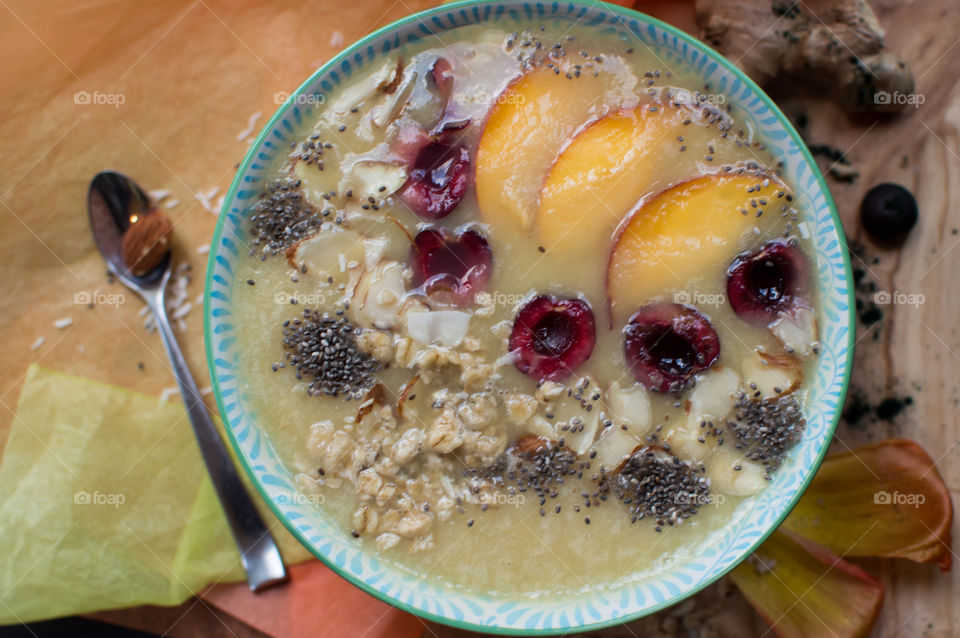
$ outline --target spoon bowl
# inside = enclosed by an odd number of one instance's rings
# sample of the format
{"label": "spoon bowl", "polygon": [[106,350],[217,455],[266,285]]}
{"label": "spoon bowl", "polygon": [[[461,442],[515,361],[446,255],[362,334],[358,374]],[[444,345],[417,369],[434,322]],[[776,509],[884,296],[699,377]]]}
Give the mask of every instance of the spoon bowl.
{"label": "spoon bowl", "polygon": [[149,197],[135,182],[125,175],[112,171],[105,171],[97,174],[91,182],[88,194],[88,205],[91,227],[96,245],[111,270],[125,285],[151,291],[165,286],[169,278],[171,261],[169,250],[159,264],[143,276],[137,277],[130,270],[123,258],[122,246],[124,234],[135,220],[151,212],[152,206]]}

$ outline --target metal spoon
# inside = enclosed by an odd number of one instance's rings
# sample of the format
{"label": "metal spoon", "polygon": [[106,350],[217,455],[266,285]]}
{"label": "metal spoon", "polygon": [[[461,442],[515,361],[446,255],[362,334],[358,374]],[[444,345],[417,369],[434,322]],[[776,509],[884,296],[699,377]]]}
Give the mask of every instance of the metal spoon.
{"label": "metal spoon", "polygon": [[287,576],[278,548],[244,487],[226,448],[205,407],[198,389],[172,331],[165,308],[165,289],[171,274],[169,250],[158,265],[141,277],[134,276],[123,259],[122,238],[132,221],[152,210],[149,198],[139,186],[125,175],[107,170],[97,174],[91,182],[88,197],[89,218],[95,242],[110,270],[122,283],[142,297],[152,311],[169,357],[204,460],[238,547],[251,590],[256,592],[286,580]]}

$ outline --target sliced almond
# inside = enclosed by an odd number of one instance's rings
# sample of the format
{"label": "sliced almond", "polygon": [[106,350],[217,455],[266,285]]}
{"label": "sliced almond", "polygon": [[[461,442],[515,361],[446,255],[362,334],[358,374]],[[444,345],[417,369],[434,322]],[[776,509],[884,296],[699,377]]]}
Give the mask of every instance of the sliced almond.
{"label": "sliced almond", "polygon": [[740,375],[730,367],[716,367],[697,377],[696,384],[690,395],[688,424],[699,427],[699,423],[705,419],[719,421],[726,417],[734,407],[737,395],[741,389]]}
{"label": "sliced almond", "polygon": [[594,410],[581,417],[580,417],[575,426],[566,431],[560,431],[561,438],[564,440],[565,445],[571,449],[579,455],[587,452],[591,447],[596,439],[600,424],[600,414],[599,410]]}
{"label": "sliced almond", "polygon": [[348,153],[341,163],[342,176],[338,184],[338,192],[343,193],[350,191],[353,198],[368,204],[371,197],[378,202],[400,189],[407,180],[407,169],[404,163],[396,159],[380,158],[374,159],[373,153],[360,156]]}
{"label": "sliced almond", "polygon": [[370,389],[359,407],[358,412],[354,420],[355,423],[360,423],[375,408],[388,403],[387,398],[387,391],[385,386],[381,383],[377,383]]}
{"label": "sliced almond", "polygon": [[618,425],[612,425],[603,430],[594,447],[597,454],[592,462],[609,472],[614,471],[642,442],[641,438],[637,436],[630,430]]}
{"label": "sliced almond", "polygon": [[791,355],[776,355],[760,351],[756,351],[745,357],[742,366],[745,390],[752,395],[759,391],[761,398],[770,398],[790,394],[800,386],[803,376],[803,370],[801,362]]}
{"label": "sliced almond", "polygon": [[329,106],[329,112],[338,115],[343,115],[349,112],[351,108],[357,107],[362,103],[377,96],[393,85],[396,81],[401,69],[398,59],[389,57],[377,70],[372,73],[364,75],[359,81],[351,83]]}
{"label": "sliced almond", "polygon": [[775,336],[783,345],[787,352],[803,358],[813,353],[817,345],[818,331],[816,316],[813,310],[806,306],[798,306],[785,312],[775,321],[770,324],[769,328]]}
{"label": "sliced almond", "polygon": [[515,456],[529,460],[541,452],[556,447],[556,443],[549,438],[537,436],[533,434],[524,434],[509,448],[509,452]]}
{"label": "sliced almond", "polygon": [[287,251],[287,259],[290,266],[299,271],[305,266],[309,274],[318,276],[322,281],[332,278],[332,284],[349,284],[352,270],[358,275],[365,261],[364,237],[358,233],[345,229],[324,230],[317,234],[301,241]]}
{"label": "sliced almond", "polygon": [[664,440],[669,444],[671,451],[682,458],[704,462],[712,453],[713,444],[707,442],[705,428],[701,427],[701,423],[708,422],[718,425],[733,409],[737,396],[741,390],[740,378],[736,371],[726,367],[716,367],[698,376],[688,403],[688,414],[686,423],[675,426],[667,433]]}
{"label": "sliced almond", "polygon": [[[699,419],[695,425],[690,422],[686,424],[679,424],[672,428],[664,437],[664,442],[669,445],[670,451],[682,459],[697,461],[705,461],[710,455],[713,450],[713,443],[708,445],[700,427],[699,428]],[[704,441],[699,440],[704,437]]]}
{"label": "sliced almond", "polygon": [[529,433],[538,437],[552,440],[556,440],[559,438],[557,434],[556,429],[553,423],[539,415],[535,415],[527,421],[526,428]]}
{"label": "sliced almond", "polygon": [[565,444],[579,454],[586,452],[593,444],[599,429],[600,415],[603,410],[602,394],[597,383],[591,377],[584,377],[574,382],[570,387],[550,381],[542,383],[538,391],[544,402],[544,414],[550,416],[558,437],[564,440]]}
{"label": "sliced almond", "polygon": [[412,394],[414,388],[420,380],[420,374],[415,374],[412,378],[405,383],[398,394],[398,398],[396,410],[398,419],[405,419],[404,409]]}
{"label": "sliced almond", "polygon": [[397,325],[401,306],[406,293],[403,274],[404,267],[399,262],[385,262],[363,273],[353,293],[353,301],[350,309],[355,320],[360,326],[382,329],[391,329]]}
{"label": "sliced almond", "polygon": [[761,491],[769,482],[765,477],[765,469],[762,465],[747,459],[734,451],[723,448],[719,448],[716,453],[707,463],[707,473],[711,481],[711,486],[718,491],[731,496],[751,496]]}
{"label": "sliced almond", "polygon": [[634,436],[641,437],[649,432],[652,422],[652,414],[650,401],[647,391],[641,384],[637,383],[625,388],[621,386],[618,382],[614,382],[608,389],[605,395],[606,406],[612,419],[616,425],[627,425]]}

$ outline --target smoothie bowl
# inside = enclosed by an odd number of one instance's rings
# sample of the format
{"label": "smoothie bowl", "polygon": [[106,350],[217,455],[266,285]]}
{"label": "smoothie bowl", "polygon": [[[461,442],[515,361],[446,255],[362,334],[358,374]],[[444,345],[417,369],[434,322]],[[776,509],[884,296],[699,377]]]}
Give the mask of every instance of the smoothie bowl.
{"label": "smoothie bowl", "polygon": [[717,579],[756,548],[795,504],[827,449],[846,390],[852,341],[849,262],[832,202],[816,166],[786,119],[759,89],[717,53],[667,25],[614,5],[464,2],[413,15],[357,42],[318,71],[283,104],[252,146],[228,193],[212,245],[205,308],[208,360],[220,408],[241,461],[272,510],[310,550],[344,577],[379,598],[422,616],[473,629],[514,633],[551,633],[620,623],[679,601]]}

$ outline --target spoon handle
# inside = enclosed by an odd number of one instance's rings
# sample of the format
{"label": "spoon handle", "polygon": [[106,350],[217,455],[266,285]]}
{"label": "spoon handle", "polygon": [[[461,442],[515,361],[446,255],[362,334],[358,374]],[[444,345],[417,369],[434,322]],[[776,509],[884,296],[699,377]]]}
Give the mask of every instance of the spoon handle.
{"label": "spoon handle", "polygon": [[287,576],[281,555],[264,522],[244,487],[221,437],[206,408],[172,330],[164,305],[163,286],[156,295],[149,295],[147,300],[152,310],[175,375],[207,469],[241,554],[241,558],[251,590],[256,592],[286,580]]}

